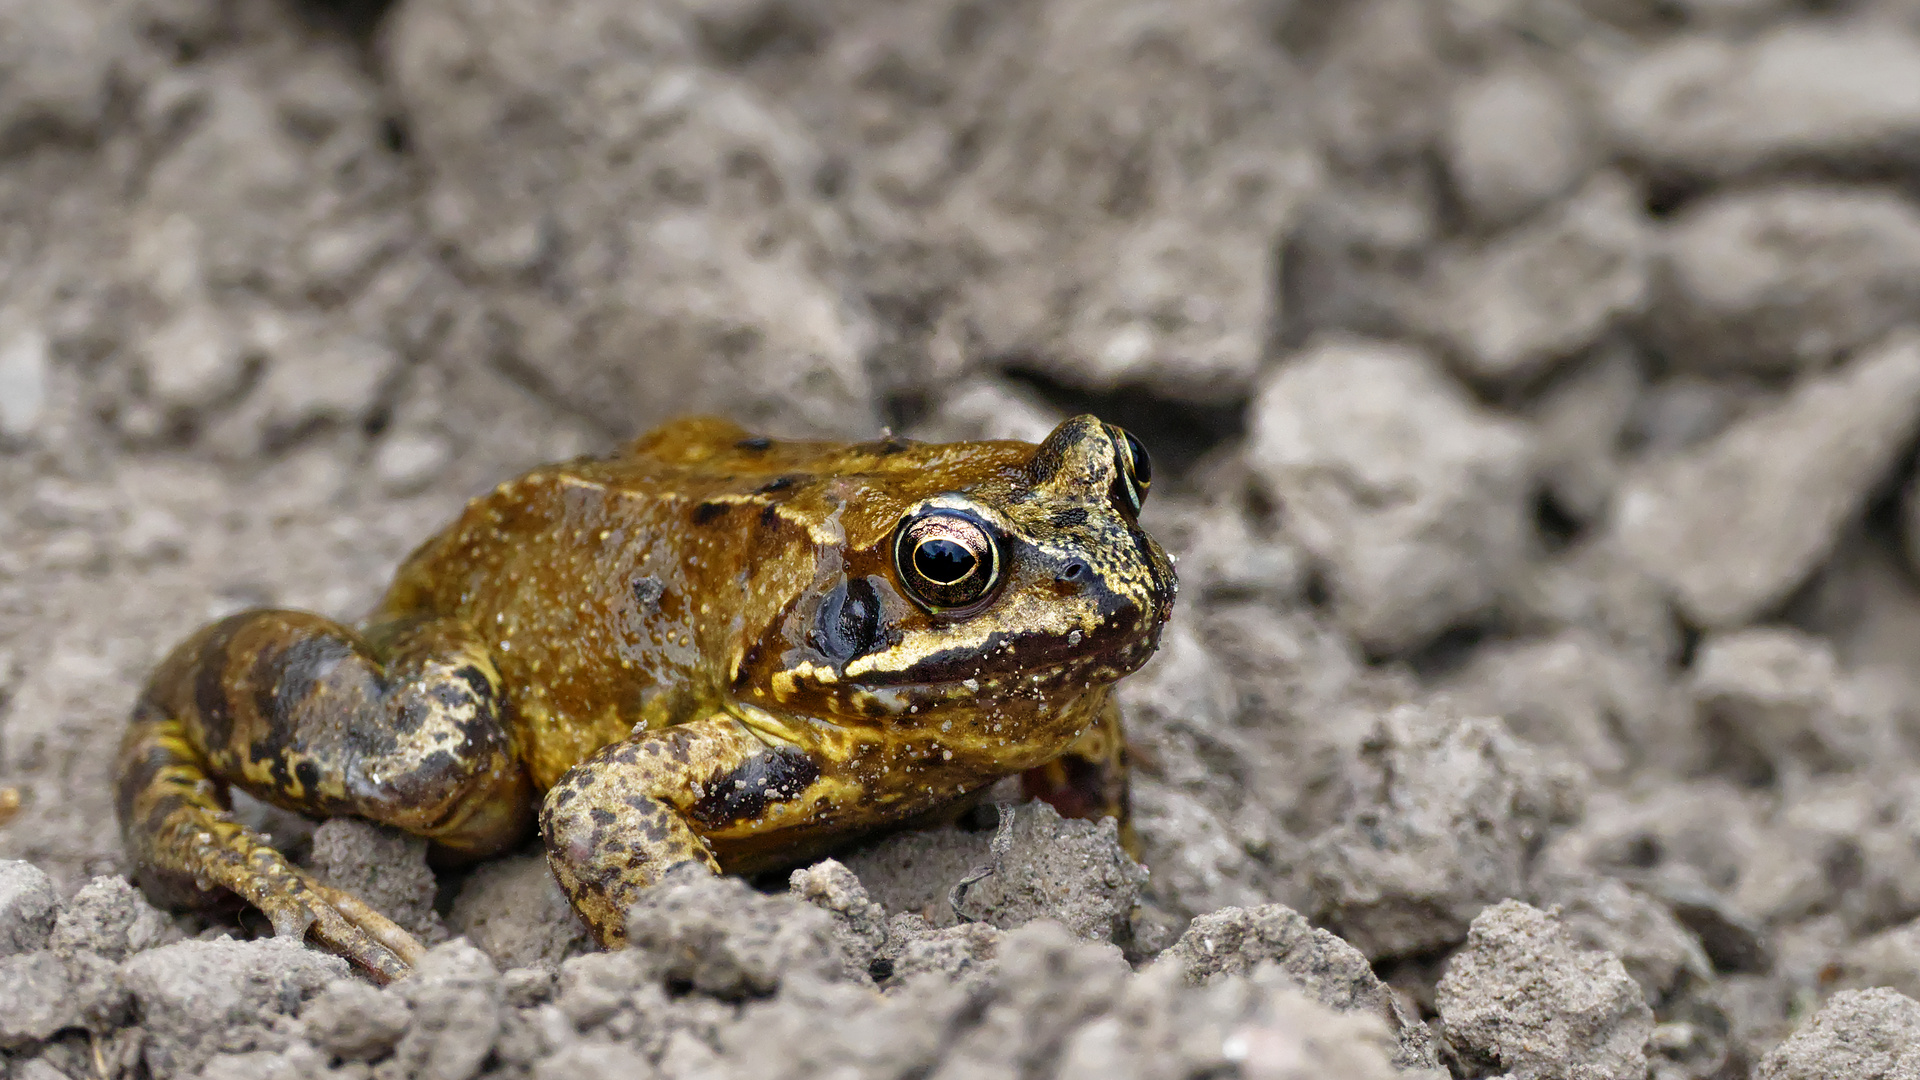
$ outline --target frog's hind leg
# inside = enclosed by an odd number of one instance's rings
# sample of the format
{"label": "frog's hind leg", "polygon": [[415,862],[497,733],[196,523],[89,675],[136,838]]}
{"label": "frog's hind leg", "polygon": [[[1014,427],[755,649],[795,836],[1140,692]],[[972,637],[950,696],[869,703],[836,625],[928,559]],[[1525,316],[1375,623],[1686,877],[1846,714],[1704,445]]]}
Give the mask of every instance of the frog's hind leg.
{"label": "frog's hind leg", "polygon": [[225,795],[229,784],[287,809],[318,816],[354,814],[412,831],[457,854],[484,855],[522,839],[531,822],[531,788],[501,721],[497,674],[470,630],[445,620],[393,624],[364,638],[338,623],[300,612],[253,610],[211,625],[182,644],[158,668],[136,707],[119,755],[117,808],[126,847],[143,881],[158,897],[178,903],[205,901],[216,888],[229,890],[268,915],[280,935],[303,934],[385,981],[404,975],[423,950],[409,934],[351,895],[324,886],[292,865],[262,837],[233,822]]}
{"label": "frog's hind leg", "polygon": [[1122,847],[1137,860],[1142,854],[1130,813],[1128,748],[1118,703],[1110,695],[1094,722],[1057,758],[1022,773],[1022,789],[1027,796],[1047,801],[1064,817],[1089,819],[1115,817]]}

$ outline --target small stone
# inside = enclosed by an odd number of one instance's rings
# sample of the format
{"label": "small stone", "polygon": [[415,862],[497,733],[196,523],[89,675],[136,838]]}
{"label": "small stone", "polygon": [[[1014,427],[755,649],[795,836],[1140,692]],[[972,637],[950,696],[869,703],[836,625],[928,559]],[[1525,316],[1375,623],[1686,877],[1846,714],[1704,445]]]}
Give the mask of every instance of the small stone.
{"label": "small stone", "polygon": [[1824,641],[1792,630],[1762,627],[1709,636],[1701,645],[1694,664],[1691,688],[1705,745],[1705,760],[1748,780],[1847,770],[1901,757],[1899,716],[1859,692],[1842,672],[1830,647]]}
{"label": "small stone", "polygon": [[832,980],[845,970],[845,956],[834,936],[834,920],[827,912],[790,896],[758,894],[739,878],[699,873],[669,874],[665,880],[645,891],[629,912],[628,947],[648,957],[661,978],[688,983],[701,992],[726,999],[764,996],[777,990],[786,978],[802,974]]}
{"label": "small stone", "polygon": [[261,422],[263,435],[269,442],[292,435],[315,423],[358,423],[371,414],[383,389],[398,369],[399,358],[387,343],[363,336],[323,336],[291,342],[279,350],[259,392],[265,412]]}
{"label": "small stone", "polygon": [[58,889],[48,875],[32,864],[18,860],[0,860],[0,957],[27,954],[45,947],[60,915],[62,906]]}
{"label": "small stone", "polygon": [[1699,940],[1661,901],[1609,877],[1547,877],[1536,885],[1539,901],[1557,906],[1560,920],[1579,948],[1614,954],[1640,987],[1649,1006],[1657,1009],[1690,987],[1705,986],[1714,976],[1714,967]]}
{"label": "small stone", "polygon": [[599,1042],[583,1042],[566,1047],[535,1065],[533,1073],[534,1080],[621,1080],[655,1075],[653,1064],[645,1057],[625,1045]]}
{"label": "small stone", "polygon": [[140,359],[147,397],[165,411],[202,412],[232,396],[239,388],[246,373],[249,346],[227,316],[204,302],[196,302],[175,313],[171,319],[148,336]]}
{"label": "small stone", "polygon": [[789,890],[792,895],[832,914],[836,923],[835,937],[847,955],[848,972],[856,981],[866,977],[873,959],[887,944],[887,912],[881,905],[873,901],[854,873],[836,859],[826,859],[807,867],[794,870],[789,879]]}
{"label": "small stone", "polygon": [[56,924],[48,946],[58,955],[68,957],[85,950],[116,962],[165,942],[177,934],[169,917],[149,903],[143,894],[124,878],[116,875],[94,878],[76,893]]}
{"label": "small stone", "polygon": [[1685,723],[1685,700],[1670,690],[1665,669],[1656,660],[1613,647],[1588,632],[1572,630],[1544,639],[1489,643],[1474,651],[1464,667],[1444,682],[1444,690],[1464,711],[1501,717],[1514,734],[1530,745],[1560,749],[1597,776],[1616,776],[1656,755],[1661,744],[1672,742],[1666,731]]}
{"label": "small stone", "polygon": [[29,329],[0,340],[0,439],[25,439],[37,428],[47,403],[50,360],[50,346],[45,334],[36,329]]}
{"label": "small stone", "polygon": [[1887,987],[1911,998],[1920,997],[1920,921],[1914,921],[1862,939],[1846,949],[1840,960],[1839,985],[1849,988]]}
{"label": "small stone", "polygon": [[147,1067],[158,1080],[190,1076],[215,1052],[257,1049],[280,1017],[296,1014],[302,1002],[349,972],[344,960],[306,948],[299,940],[268,939],[242,942],[223,938],[211,941],[185,941],[138,953],[122,966],[123,978],[135,1001],[148,1036],[142,1053]]}
{"label": "small stone", "polygon": [[403,431],[391,432],[383,438],[376,449],[373,462],[375,474],[383,489],[390,495],[401,496],[417,493],[429,487],[445,470],[453,455],[452,447],[445,437],[434,431]]}
{"label": "small stone", "polygon": [[1637,192],[1619,175],[1607,172],[1542,220],[1525,224],[1483,246],[1456,251],[1440,263],[1435,284],[1435,320],[1469,374],[1490,381],[1526,381],[1553,363],[1582,353],[1614,326],[1639,314],[1647,301],[1649,237]]}
{"label": "small stone", "polygon": [[1347,785],[1355,794],[1339,823],[1313,839],[1301,862],[1312,892],[1312,916],[1373,960],[1426,954],[1464,939],[1471,921],[1488,904],[1523,891],[1532,849],[1555,823],[1574,820],[1585,791],[1578,771],[1549,763],[1515,740],[1497,719],[1459,719],[1443,711],[1404,706],[1383,715],[1362,744]]}
{"label": "small stone", "polygon": [[1447,1042],[1462,1061],[1488,1073],[1503,1069],[1514,1080],[1645,1080],[1647,1072],[1645,1049],[1654,1029],[1653,1015],[1638,986],[1613,954],[1580,950],[1564,924],[1555,916],[1510,899],[1488,908],[1475,919],[1465,947],[1453,957],[1435,992]]}
{"label": "small stone", "polygon": [[304,1007],[300,1019],[304,1036],[316,1046],[334,1056],[351,1061],[374,1061],[388,1053],[406,1032],[410,1021],[410,1006],[401,994],[385,994],[370,984],[354,979],[343,979],[329,984]]}
{"label": "small stone", "polygon": [[1226,908],[1197,918],[1161,959],[1178,959],[1190,984],[1203,985],[1234,975],[1250,975],[1262,967],[1276,967],[1308,997],[1338,1012],[1362,1012],[1377,1017],[1400,1043],[1393,1063],[1402,1068],[1437,1068],[1431,1033],[1416,1015],[1408,1013],[1373,971],[1366,957],[1351,945],[1324,930],[1312,927],[1300,914],[1282,905],[1271,904],[1253,908]]}
{"label": "small stone", "polygon": [[1755,1072],[1756,1080],[1920,1080],[1920,1003],[1891,989],[1848,990],[1834,995],[1809,1023],[1764,1057]]}
{"label": "small stone", "polygon": [[958,384],[944,394],[932,414],[913,429],[913,437],[929,441],[959,441],[989,439],[1014,439],[1037,443],[1043,441],[1064,417],[1037,395],[1003,379],[979,377]]}
{"label": "small stone", "polygon": [[360,819],[340,817],[327,820],[315,830],[307,865],[323,883],[343,890],[359,898],[429,945],[445,939],[446,930],[434,906],[438,887],[437,879],[427,864],[428,841],[393,827],[377,825]]}
{"label": "small stone", "polygon": [[14,1050],[36,1041],[48,1039],[61,1030],[82,1025],[82,1017],[65,964],[50,951],[43,951],[0,957],[0,1049]]}
{"label": "small stone", "polygon": [[1685,208],[1668,226],[1655,259],[1649,329],[1662,355],[1679,371],[1775,373],[1818,369],[1908,320],[1920,302],[1920,208],[1891,192],[1827,185],[1788,185],[1751,192],[1735,192],[1709,197]]}
{"label": "small stone", "polygon": [[400,1075],[432,1080],[468,1080],[477,1075],[501,1034],[503,1008],[501,978],[489,958],[468,942],[458,939],[432,948],[416,967],[415,973],[392,988],[412,1006],[412,1021],[392,1054]]}
{"label": "small stone", "polygon": [[1442,146],[1450,175],[1461,199],[1480,222],[1497,225],[1514,221],[1572,188],[1595,161],[1597,147],[1581,105],[1562,82],[1531,64],[1506,64],[1456,88],[1442,134]]}
{"label": "small stone", "polygon": [[1616,505],[1614,540],[1627,556],[1674,592],[1685,614],[1699,626],[1742,625],[1782,600],[1828,556],[1847,521],[1862,513],[1872,490],[1886,478],[1920,424],[1920,335],[1901,333],[1828,376],[1807,380],[1775,406],[1742,419],[1706,445],[1642,466],[1623,486]]}
{"label": "small stone", "polygon": [[523,853],[489,861],[476,869],[464,883],[446,920],[451,931],[467,938],[504,969],[531,966],[557,967],[562,961],[591,947],[588,931],[555,881],[543,853]]}
{"label": "small stone", "polygon": [[1122,931],[1148,873],[1121,848],[1114,819],[1063,819],[1051,805],[1037,800],[1003,809],[1012,816],[1007,852],[991,859],[993,874],[969,887],[961,904],[970,916],[1010,931],[1037,919],[1050,919],[1088,940],[1111,941]]}
{"label": "small stone", "polygon": [[1601,519],[1608,511],[1622,472],[1619,449],[1629,420],[1642,393],[1643,380],[1636,358],[1625,348],[1604,348],[1549,384],[1527,410],[1536,431],[1540,476],[1554,505],[1581,525]]}
{"label": "small stone", "polygon": [[1890,32],[1867,21],[1851,27],[1810,20],[1788,20],[1748,42],[1703,35],[1682,36],[1644,53],[1609,86],[1605,112],[1626,152],[1664,171],[1712,179],[1817,162],[1828,169],[1904,163],[1920,133],[1920,82],[1910,76],[1920,68],[1920,44],[1909,34]]}
{"label": "small stone", "polygon": [[47,124],[71,133],[88,131],[99,123],[107,109],[115,73],[125,53],[135,50],[125,31],[132,21],[113,16],[108,6],[83,3],[47,5],[31,4],[0,6],[0,77],[8,91],[0,100],[0,138],[12,137],[15,129]]}
{"label": "small stone", "polygon": [[1325,343],[1287,361],[1266,379],[1251,408],[1247,461],[1251,470],[1286,510],[1285,528],[1327,569],[1333,617],[1374,652],[1395,653],[1413,649],[1487,612],[1528,548],[1532,448],[1524,427],[1480,407],[1443,376],[1429,359],[1403,346],[1343,339]]}

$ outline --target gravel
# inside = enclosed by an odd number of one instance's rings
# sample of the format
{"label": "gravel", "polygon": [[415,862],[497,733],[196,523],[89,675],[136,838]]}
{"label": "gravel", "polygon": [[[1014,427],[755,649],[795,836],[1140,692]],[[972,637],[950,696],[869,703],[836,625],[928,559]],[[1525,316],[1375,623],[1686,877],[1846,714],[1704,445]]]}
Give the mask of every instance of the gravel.
{"label": "gravel", "polygon": [[[1512,3],[1004,0],[635,2],[0,0],[0,629],[0,1074],[14,1080],[473,1080],[988,1077],[1920,1078],[1920,367],[1919,30],[1910,3],[1709,0]],[[1135,431],[1156,457],[1145,523],[1180,559],[1182,603],[1152,664],[1125,682],[1139,864],[1110,825],[1064,820],[1007,784],[955,825],[876,838],[761,879],[668,881],[633,912],[634,949],[596,953],[534,844],[478,866],[445,866],[419,841],[360,822],[313,823],[246,799],[234,810],[314,873],[366,896],[433,946],[419,974],[382,990],[233,910],[171,912],[137,888],[111,821],[113,754],[138,685],[164,650],[207,619],[261,604],[360,618],[400,560],[475,494],[537,463],[604,452],[668,415],[715,410],[772,435],[1032,438],[1085,410]]]}

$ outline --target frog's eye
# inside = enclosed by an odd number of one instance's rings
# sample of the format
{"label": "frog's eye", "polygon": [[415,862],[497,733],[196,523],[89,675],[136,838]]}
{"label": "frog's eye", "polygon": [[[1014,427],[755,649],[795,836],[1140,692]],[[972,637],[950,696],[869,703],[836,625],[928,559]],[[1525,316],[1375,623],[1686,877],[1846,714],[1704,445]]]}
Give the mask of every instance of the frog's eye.
{"label": "frog's eye", "polygon": [[896,535],[894,554],[896,571],[910,596],[928,610],[935,611],[969,606],[986,598],[1000,580],[1000,544],[991,530],[973,515],[958,510],[936,509],[905,518]]}
{"label": "frog's eye", "polygon": [[1131,432],[1108,424],[1108,429],[1114,440],[1119,476],[1116,486],[1121,503],[1135,514],[1139,513],[1151,486],[1152,478],[1151,460],[1143,444]]}

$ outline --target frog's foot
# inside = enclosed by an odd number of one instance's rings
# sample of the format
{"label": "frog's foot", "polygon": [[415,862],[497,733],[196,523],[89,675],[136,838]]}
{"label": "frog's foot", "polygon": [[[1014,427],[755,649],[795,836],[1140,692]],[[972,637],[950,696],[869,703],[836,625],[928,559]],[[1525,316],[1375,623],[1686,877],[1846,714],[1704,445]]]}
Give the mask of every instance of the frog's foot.
{"label": "frog's foot", "polygon": [[376,983],[385,984],[407,976],[426,951],[411,934],[350,893],[325,885],[291,864],[276,850],[245,835],[241,845],[248,849],[242,858],[217,858],[208,875],[212,881],[236,893],[268,917],[277,937],[308,941],[362,968]]}

